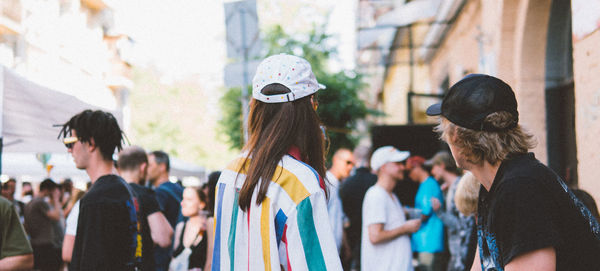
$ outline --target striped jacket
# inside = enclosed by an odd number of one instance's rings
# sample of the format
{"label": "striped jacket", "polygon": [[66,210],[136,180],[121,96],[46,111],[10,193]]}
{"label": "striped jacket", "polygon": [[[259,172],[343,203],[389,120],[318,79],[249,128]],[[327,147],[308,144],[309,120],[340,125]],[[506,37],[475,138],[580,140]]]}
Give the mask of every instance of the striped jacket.
{"label": "striped jacket", "polygon": [[314,169],[289,155],[285,155],[279,163],[268,189],[265,200],[256,206],[257,185],[250,209],[246,212],[242,211],[238,204],[239,192],[245,180],[245,169],[238,174],[238,170],[245,158],[245,154],[230,164],[222,173],[217,185],[215,211],[215,240],[213,256],[212,270],[342,270],[333,235],[329,222],[323,181]]}

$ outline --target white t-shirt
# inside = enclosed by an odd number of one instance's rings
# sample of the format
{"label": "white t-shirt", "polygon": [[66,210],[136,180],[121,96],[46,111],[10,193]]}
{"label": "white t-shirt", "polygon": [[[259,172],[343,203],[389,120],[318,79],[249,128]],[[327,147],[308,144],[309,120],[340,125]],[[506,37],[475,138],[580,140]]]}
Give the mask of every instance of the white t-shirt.
{"label": "white t-shirt", "polygon": [[70,235],[75,236],[76,234],[78,221],[80,201],[78,200],[73,206],[66,220],[66,226],[65,235]]}
{"label": "white t-shirt", "polygon": [[341,245],[343,236],[343,230],[344,216],[343,209],[341,200],[339,196],[339,186],[340,182],[329,170],[326,173],[328,183],[329,198],[327,206],[329,217],[330,224],[333,232],[336,243],[336,246],[339,254],[341,249]]}
{"label": "white t-shirt", "polygon": [[389,230],[402,226],[406,221],[405,215],[401,204],[395,195],[389,193],[383,188],[376,184],[367,191],[364,199],[362,212],[363,216],[362,227],[361,256],[361,270],[398,270],[400,271],[413,270],[412,259],[411,241],[409,235],[402,235],[392,240],[374,245],[369,239],[368,230],[368,226],[372,224],[384,224],[384,230]]}

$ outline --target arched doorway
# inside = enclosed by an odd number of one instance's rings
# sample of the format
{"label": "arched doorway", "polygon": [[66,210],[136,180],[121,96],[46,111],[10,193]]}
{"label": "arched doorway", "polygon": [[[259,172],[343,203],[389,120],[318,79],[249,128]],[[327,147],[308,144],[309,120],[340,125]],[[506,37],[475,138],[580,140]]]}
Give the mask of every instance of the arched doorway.
{"label": "arched doorway", "polygon": [[565,180],[567,184],[573,186],[577,184],[577,153],[575,127],[575,111],[573,65],[572,29],[571,24],[571,0],[553,0],[551,6],[548,27],[545,68],[545,91],[546,113],[547,139],[548,165]]}
{"label": "arched doorway", "polygon": [[533,133],[537,140],[537,145],[533,150],[540,161],[546,164],[548,159],[547,150],[547,138],[545,94],[545,71],[546,49],[549,17],[551,6],[551,0],[521,0],[517,3],[506,0],[504,9],[510,8],[509,2],[517,6],[514,40],[513,77],[515,82],[513,86],[519,106],[519,121],[529,132]]}

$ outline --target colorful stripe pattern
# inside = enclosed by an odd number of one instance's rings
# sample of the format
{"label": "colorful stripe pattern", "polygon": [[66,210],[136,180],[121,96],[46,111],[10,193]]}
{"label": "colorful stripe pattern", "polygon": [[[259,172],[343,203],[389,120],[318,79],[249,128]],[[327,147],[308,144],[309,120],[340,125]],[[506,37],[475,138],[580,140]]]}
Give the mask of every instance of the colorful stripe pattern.
{"label": "colorful stripe pattern", "polygon": [[[312,168],[290,156],[285,156],[280,163],[269,186],[266,198],[261,204],[257,205],[255,195],[252,200],[251,212],[243,212],[238,205],[238,195],[245,179],[246,169],[239,170],[245,158],[240,156],[222,172],[218,185],[215,213],[215,240],[212,270],[293,270],[342,270],[333,235],[329,224],[325,194],[320,184],[321,179]],[[219,253],[225,250],[229,253]]]}
{"label": "colorful stripe pattern", "polygon": [[220,183],[217,187],[216,195],[218,195],[217,200],[218,198],[216,207],[217,209],[215,213],[216,214],[215,223],[215,244],[214,248],[213,253],[213,257],[212,270],[220,270],[220,260],[216,260],[221,258],[220,250],[221,246],[215,245],[221,243],[221,231],[217,230],[221,227],[221,216],[223,205],[223,194],[226,186],[224,183]]}

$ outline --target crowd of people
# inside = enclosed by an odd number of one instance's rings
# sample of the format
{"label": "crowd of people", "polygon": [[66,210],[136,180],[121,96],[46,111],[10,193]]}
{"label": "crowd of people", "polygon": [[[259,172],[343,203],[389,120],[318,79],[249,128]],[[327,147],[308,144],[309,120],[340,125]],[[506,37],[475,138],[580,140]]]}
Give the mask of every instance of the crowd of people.
{"label": "crowd of people", "polygon": [[[37,191],[26,204],[14,198],[16,180],[11,179],[2,184],[2,226],[0,270],[96,270],[209,270],[212,251],[211,232],[207,230],[212,220],[212,212],[208,206],[214,206],[214,189],[220,172],[212,173],[203,187],[183,189],[181,185],[169,181],[169,155],[162,151],[148,152],[137,146],[121,147],[122,133],[114,117],[108,112],[86,110],[70,119],[63,127],[61,132],[66,147],[72,154],[77,167],[85,170],[92,181],[86,191],[77,190],[68,179],[59,184],[51,179],[46,179],[41,182]],[[112,154],[119,149],[117,161],[113,161]],[[31,194],[29,189],[23,193]]]}
{"label": "crowd of people", "polygon": [[147,152],[138,146],[122,147],[123,133],[112,113],[86,110],[74,116],[62,126],[60,136],[79,169],[85,170],[90,180],[89,188],[80,192],[68,179],[59,184],[50,179],[42,180],[35,194],[30,183],[23,183],[21,202],[14,197],[16,181],[11,179],[3,183],[0,201],[0,270],[180,270],[596,270],[600,265],[600,227],[597,209],[592,197],[583,191],[568,188],[562,180],[529,152],[534,143],[531,136],[518,123],[517,105],[513,90],[498,78],[486,75],[469,75],[451,87],[443,101],[430,107],[426,113],[441,118],[436,130],[449,147],[428,158],[390,146],[379,147],[372,152],[365,148],[335,150],[328,169],[325,160],[325,137],[316,112],[316,93],[325,86],[319,84],[306,59],[281,53],[267,58],[258,67],[253,82],[252,100],[248,120],[248,141],[239,156],[220,171],[210,174],[202,187],[185,187],[169,181],[169,155],[162,151]]}

